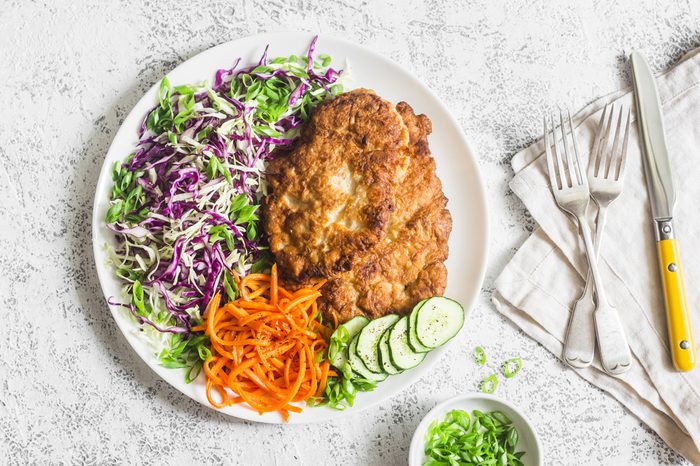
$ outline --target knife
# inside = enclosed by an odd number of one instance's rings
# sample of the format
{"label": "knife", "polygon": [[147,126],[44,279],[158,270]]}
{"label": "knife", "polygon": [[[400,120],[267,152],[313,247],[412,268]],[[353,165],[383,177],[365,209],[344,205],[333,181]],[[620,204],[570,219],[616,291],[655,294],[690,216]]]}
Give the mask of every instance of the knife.
{"label": "knife", "polygon": [[668,331],[673,362],[677,370],[685,372],[693,369],[696,364],[696,351],[691,328],[690,316],[686,297],[678,246],[675,237],[673,223],[673,212],[676,200],[669,157],[666,144],[660,102],[652,73],[645,59],[640,53],[635,51],[631,55],[637,116],[643,149],[643,163],[650,200],[665,303]]}

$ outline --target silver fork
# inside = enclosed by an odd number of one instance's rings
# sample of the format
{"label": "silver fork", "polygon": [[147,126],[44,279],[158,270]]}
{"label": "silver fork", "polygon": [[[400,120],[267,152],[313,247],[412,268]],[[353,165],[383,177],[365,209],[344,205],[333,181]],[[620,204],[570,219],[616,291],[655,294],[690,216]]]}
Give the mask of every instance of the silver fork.
{"label": "silver fork", "polygon": [[570,115],[568,114],[568,131],[563,114],[560,110],[558,129],[554,122],[554,117],[551,118],[551,137],[547,118],[544,119],[545,144],[547,163],[551,187],[556,201],[560,208],[574,217],[577,222],[580,234],[583,240],[595,291],[595,321],[596,335],[600,352],[602,365],[605,371],[612,374],[619,374],[628,370],[631,365],[631,354],[616,310],[608,301],[605,294],[603,281],[598,268],[596,251],[591,236],[591,231],[586,219],[586,212],[589,204],[590,190],[587,177],[583,175],[582,165]]}
{"label": "silver fork", "polygon": [[[609,205],[621,194],[624,182],[625,166],[630,126],[630,111],[628,107],[625,118],[624,107],[619,107],[617,119],[614,118],[615,104],[604,107],[598,126],[588,165],[587,175],[591,196],[598,208],[594,246],[598,257]],[[564,359],[573,368],[586,368],[592,363],[595,347],[595,339],[594,310],[595,306],[593,281],[589,270],[586,279],[586,287],[576,303],[571,315],[564,345]],[[620,151],[620,142],[624,122],[624,134]],[[596,319],[595,321],[603,323],[603,319]],[[613,126],[615,119],[617,123]]]}

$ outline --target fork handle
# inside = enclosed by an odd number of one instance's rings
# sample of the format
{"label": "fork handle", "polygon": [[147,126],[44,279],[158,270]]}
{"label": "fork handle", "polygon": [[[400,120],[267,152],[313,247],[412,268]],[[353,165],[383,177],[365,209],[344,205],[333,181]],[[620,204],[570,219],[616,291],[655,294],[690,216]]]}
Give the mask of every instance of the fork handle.
{"label": "fork handle", "polygon": [[606,304],[604,304],[596,309],[594,316],[597,339],[600,352],[600,360],[604,371],[612,375],[618,375],[623,373],[630,369],[632,362],[631,354],[623,328],[617,310]]}
{"label": "fork handle", "polygon": [[579,228],[582,234],[594,283],[596,295],[596,309],[594,314],[596,333],[599,348],[602,367],[608,374],[617,375],[627,371],[631,366],[632,361],[629,346],[617,312],[608,302],[604,289],[603,281],[598,268],[597,255],[592,242],[589,227],[583,216],[579,218]]}
{"label": "fork handle", "polygon": [[658,254],[664,295],[668,329],[672,358],[674,365],[679,371],[686,372],[692,370],[696,364],[696,351],[691,328],[690,315],[686,298],[684,282],[683,278],[677,241],[672,235],[673,229],[670,221],[657,222],[657,231],[660,236],[657,243]]}
{"label": "fork handle", "polygon": [[586,287],[583,293],[576,302],[569,320],[565,341],[564,352],[564,360],[570,366],[577,369],[581,369],[590,366],[594,358],[596,337],[593,314],[595,307],[592,278],[589,271],[587,277]]}
{"label": "fork handle", "polygon": [[[575,304],[569,320],[566,337],[564,343],[564,360],[570,366],[577,369],[585,368],[591,365],[594,357],[596,341],[594,314],[595,307],[593,279],[589,266],[586,277],[584,291]],[[598,210],[595,223],[596,227],[594,243],[596,257],[599,256],[601,242],[606,223],[607,205],[596,203]]]}

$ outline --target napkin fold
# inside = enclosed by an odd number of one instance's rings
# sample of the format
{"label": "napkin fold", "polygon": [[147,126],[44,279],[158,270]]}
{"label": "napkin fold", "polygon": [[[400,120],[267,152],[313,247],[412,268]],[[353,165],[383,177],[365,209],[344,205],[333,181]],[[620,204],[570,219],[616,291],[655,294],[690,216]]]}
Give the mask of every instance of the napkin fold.
{"label": "napkin fold", "polygon": [[[647,190],[644,178],[640,140],[637,128],[633,94],[627,89],[599,99],[578,112],[574,119],[576,137],[583,156],[589,154],[604,104],[611,102],[621,103],[632,108],[632,126],[627,157],[627,171],[623,193],[610,207],[600,253],[600,267],[610,302],[617,308],[633,355],[633,367],[626,373],[615,378],[603,372],[597,357],[591,367],[576,372],[582,377],[613,396],[651,428],[673,448],[695,464],[700,464],[700,367],[688,373],[677,372],[672,365],[667,335],[665,313]],[[575,224],[558,208],[549,187],[543,144],[541,140],[514,156],[512,163],[515,175],[509,186],[530,211],[540,227],[521,247],[497,279],[492,300],[498,310],[560,359],[570,312],[583,289],[587,264]],[[679,242],[692,321],[695,326],[696,344],[700,341],[700,191],[700,48],[685,56],[675,67],[658,77],[657,84],[663,108],[667,141],[678,199],[675,214],[676,235]]]}

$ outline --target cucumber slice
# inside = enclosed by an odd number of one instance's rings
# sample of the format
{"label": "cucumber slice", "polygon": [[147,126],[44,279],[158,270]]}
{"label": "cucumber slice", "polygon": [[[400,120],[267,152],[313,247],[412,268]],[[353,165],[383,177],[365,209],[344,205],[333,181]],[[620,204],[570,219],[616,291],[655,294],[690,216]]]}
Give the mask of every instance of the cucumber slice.
{"label": "cucumber slice", "polygon": [[329,360],[332,365],[340,370],[344,370],[348,357],[348,347],[353,337],[365,326],[370,322],[365,316],[356,316],[343,324],[339,325],[332,335],[330,340],[332,341],[341,333],[343,334],[347,332],[347,343],[343,348],[338,351],[329,350]]}
{"label": "cucumber slice", "polygon": [[359,335],[356,335],[352,340],[348,349],[348,364],[354,374],[361,378],[374,382],[381,382],[387,378],[388,374],[384,373],[378,374],[371,371],[367,368],[357,354],[356,351]]}
{"label": "cucumber slice", "polygon": [[384,332],[395,323],[400,318],[396,315],[387,315],[373,320],[363,328],[357,336],[356,352],[359,357],[367,368],[371,371],[379,374],[384,373],[379,357],[379,341]]}
{"label": "cucumber slice", "polygon": [[417,353],[412,350],[408,343],[408,317],[404,316],[391,328],[388,341],[391,359],[394,366],[403,370],[410,369],[421,363],[425,357],[427,353]]}
{"label": "cucumber slice", "polygon": [[387,329],[381,337],[379,343],[379,355],[383,371],[391,375],[401,374],[402,370],[394,366],[391,360],[391,355],[389,347],[389,337],[391,328]]}
{"label": "cucumber slice", "polygon": [[409,330],[408,336],[409,346],[416,352],[423,353],[431,351],[431,348],[425,346],[421,344],[417,337],[416,332],[416,322],[419,309],[420,309],[427,300],[426,298],[418,303],[414,307],[412,311],[409,316],[408,328]]}
{"label": "cucumber slice", "polygon": [[461,329],[464,323],[464,311],[462,306],[454,300],[443,297],[433,297],[426,301],[417,312],[416,323],[415,327],[417,340],[426,347],[433,349],[443,345],[457,334]]}

